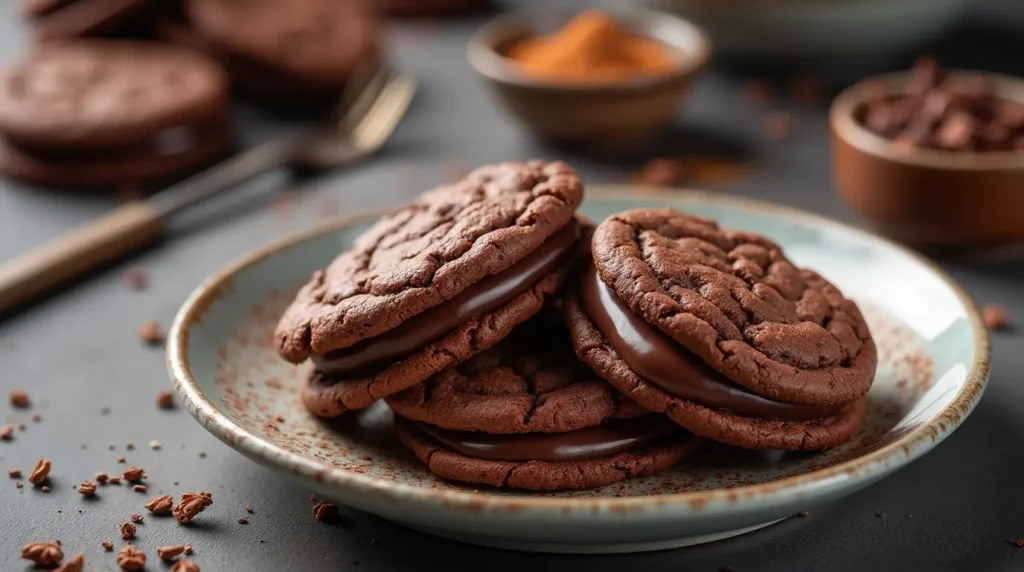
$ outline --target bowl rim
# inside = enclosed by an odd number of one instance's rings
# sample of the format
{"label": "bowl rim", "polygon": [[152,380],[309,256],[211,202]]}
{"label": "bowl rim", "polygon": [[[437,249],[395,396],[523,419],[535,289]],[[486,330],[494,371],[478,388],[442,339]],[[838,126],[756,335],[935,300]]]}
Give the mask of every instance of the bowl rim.
{"label": "bowl rim", "polygon": [[[574,93],[613,93],[645,91],[672,84],[695,75],[704,69],[712,60],[713,48],[709,35],[700,27],[691,21],[668,13],[647,9],[601,8],[601,11],[611,16],[618,23],[626,23],[649,39],[657,39],[647,30],[655,22],[666,24],[692,37],[693,41],[676,68],[669,73],[657,76],[641,77],[620,82],[573,83],[531,78],[520,72],[503,56],[497,52],[495,45],[518,27],[535,29],[536,19],[576,15],[579,11],[564,11],[522,10],[498,16],[484,23],[472,35],[466,47],[466,57],[472,68],[479,74],[498,83],[520,87]],[[669,46],[672,50],[682,53],[682,49],[676,46]]]}
{"label": "bowl rim", "polygon": [[[879,158],[894,162],[940,170],[963,171],[1024,170],[1024,151],[960,152],[913,147],[909,148],[899,146],[894,141],[872,132],[858,122],[854,117],[857,110],[865,103],[864,85],[880,84],[899,94],[913,73],[908,70],[872,76],[861,80],[843,90],[832,102],[829,112],[829,121],[835,134],[848,144],[860,151]],[[948,68],[943,71],[955,79],[981,75],[994,79],[997,96],[1024,104],[1024,80],[1006,75],[989,72],[956,68]]]}
{"label": "bowl rim", "polygon": [[759,200],[680,188],[667,197],[661,189],[628,185],[602,185],[588,191],[589,197],[626,200],[642,196],[657,196],[669,205],[686,203],[713,204],[781,216],[850,233],[859,239],[901,252],[925,266],[949,287],[965,310],[972,331],[974,358],[962,388],[949,404],[928,421],[875,451],[828,467],[759,484],[726,489],[713,489],[661,495],[588,498],[475,494],[469,491],[436,489],[383,480],[364,474],[325,464],[276,445],[236,424],[203,393],[190,371],[188,349],[189,330],[200,323],[209,306],[230,291],[235,274],[297,244],[364,222],[371,221],[387,210],[350,214],[276,240],[236,259],[209,277],[190,294],[177,314],[169,332],[166,356],[168,371],[178,393],[195,419],[221,441],[254,460],[320,483],[387,500],[433,503],[474,513],[484,510],[513,515],[528,509],[552,514],[601,511],[628,513],[646,508],[677,509],[697,513],[712,503],[727,503],[720,513],[742,512],[751,508],[741,500],[762,506],[784,503],[807,493],[827,494],[851,480],[868,483],[916,459],[940,443],[964,421],[980,400],[988,381],[991,355],[989,333],[973,300],[944,270],[922,255],[886,239],[820,215]]}

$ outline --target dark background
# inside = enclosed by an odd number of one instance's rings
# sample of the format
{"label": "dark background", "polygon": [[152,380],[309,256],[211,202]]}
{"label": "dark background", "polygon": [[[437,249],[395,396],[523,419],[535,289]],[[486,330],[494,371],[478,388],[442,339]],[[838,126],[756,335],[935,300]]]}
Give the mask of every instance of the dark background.
{"label": "dark background", "polygon": [[[454,22],[395,24],[390,33],[394,59],[418,77],[422,91],[384,153],[366,165],[294,186],[281,175],[264,178],[214,204],[175,220],[175,236],[163,246],[0,323],[0,391],[27,389],[35,405],[29,412],[0,405],[0,423],[27,423],[12,442],[0,442],[0,468],[29,470],[40,456],[53,460],[52,493],[18,488],[0,472],[0,570],[23,570],[17,548],[29,541],[61,539],[68,555],[86,552],[87,570],[115,570],[114,555],[101,550],[102,539],[121,545],[116,528],[156,493],[212,490],[215,503],[191,528],[149,517],[139,528],[137,545],[149,554],[149,570],[167,569],[155,556],[155,546],[191,542],[202,570],[420,569],[428,565],[459,569],[520,570],[555,568],[715,571],[728,565],[738,572],[812,570],[1024,570],[1024,551],[1007,542],[1024,536],[1024,448],[1024,391],[1018,377],[1024,362],[1024,341],[1014,332],[995,335],[992,383],[969,421],[934,452],[864,492],[761,531],[711,545],[651,554],[590,557],[530,555],[479,548],[426,536],[350,510],[342,527],[325,526],[312,519],[308,491],[250,462],[210,436],[182,409],[158,411],[153,397],[169,387],[162,350],[144,347],[136,336],[139,323],[154,318],[166,327],[191,288],[222,265],[251,249],[333,213],[346,213],[400,202],[472,165],[511,159],[566,158],[592,183],[625,181],[646,156],[707,147],[741,149],[758,165],[752,176],[720,188],[725,191],[787,204],[857,223],[832,190],[829,174],[826,104],[799,105],[782,90],[774,102],[758,108],[739,96],[742,74],[719,67],[702,77],[680,115],[678,126],[655,149],[625,160],[595,159],[538,147],[495,107],[464,61],[464,42],[481,19]],[[41,190],[0,182],[0,260],[7,259],[105,211],[117,202],[113,197]],[[971,20],[933,49],[945,64],[1024,74],[1024,1],[979,2]],[[939,259],[979,302],[1004,304],[1013,319],[1024,323],[1024,264]],[[119,455],[146,469],[150,489],[144,496],[124,487],[103,487],[97,500],[85,501],[72,487],[100,470],[120,474]],[[244,143],[262,141],[296,125],[275,122],[259,111],[242,105],[238,113]],[[15,1],[0,2],[0,56],[10,61],[25,43],[26,34],[14,13]],[[760,117],[766,109],[787,109],[795,114],[794,136],[786,142],[767,142],[760,137]],[[123,271],[134,264],[148,270],[152,285],[144,292],[130,292]],[[898,70],[913,61],[910,54],[880,66]],[[160,440],[161,451],[148,448],[152,439]],[[244,514],[250,525],[235,523]]]}

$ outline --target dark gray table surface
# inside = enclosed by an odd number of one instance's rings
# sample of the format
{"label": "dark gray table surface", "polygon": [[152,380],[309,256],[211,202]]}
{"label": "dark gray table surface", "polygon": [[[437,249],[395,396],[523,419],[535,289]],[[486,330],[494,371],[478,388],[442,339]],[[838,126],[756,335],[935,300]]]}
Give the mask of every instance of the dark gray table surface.
{"label": "dark gray table surface", "polygon": [[[348,511],[344,528],[322,525],[312,520],[308,491],[242,457],[204,431],[183,408],[163,412],[154,406],[156,392],[169,388],[162,351],[141,346],[136,334],[139,323],[152,318],[167,326],[191,288],[228,261],[257,246],[313,223],[329,211],[348,212],[396,203],[442,181],[456,167],[511,159],[566,158],[592,183],[624,180],[636,163],[599,160],[543,148],[530,141],[494,104],[463,61],[464,42],[478,19],[431,26],[404,24],[392,28],[394,58],[417,75],[423,87],[409,114],[382,155],[361,167],[306,182],[296,191],[294,210],[271,209],[286,180],[271,175],[228,199],[175,221],[176,236],[164,245],[0,323],[0,391],[27,388],[35,405],[30,413],[0,405],[0,423],[28,423],[12,442],[0,442],[0,469],[29,468],[41,456],[53,460],[52,491],[47,494],[0,479],[0,570],[23,570],[17,548],[28,541],[59,538],[69,554],[85,552],[89,570],[115,570],[114,557],[100,548],[101,540],[117,540],[117,525],[137,511],[150,493],[211,490],[216,502],[199,524],[186,529],[166,520],[149,519],[139,527],[138,545],[149,553],[151,570],[166,568],[155,557],[155,546],[191,542],[202,570],[418,569],[429,563],[459,569],[519,570],[541,568],[616,570],[627,568],[712,571],[728,566],[738,571],[847,570],[1024,570],[1024,550],[1010,545],[1006,539],[1024,537],[1024,498],[1020,485],[1024,467],[1024,388],[1017,373],[1024,365],[1024,339],[1012,333],[993,336],[994,366],[989,391],[967,423],[934,452],[867,490],[798,518],[739,538],[694,548],[640,555],[579,557],[519,554],[469,546],[416,533],[371,516]],[[856,223],[831,189],[824,103],[805,107],[782,98],[776,104],[795,113],[795,135],[789,142],[767,143],[758,136],[760,111],[739,99],[737,75],[714,70],[700,81],[680,116],[677,129],[660,147],[738,146],[750,150],[758,166],[753,176],[721,190],[788,204]],[[115,203],[113,198],[42,190],[0,182],[0,260],[6,259],[103,212]],[[985,4],[967,26],[936,48],[946,62],[1021,73],[1022,32],[1019,0]],[[1024,320],[1024,264],[940,261],[980,303],[1001,303],[1017,321]],[[84,501],[72,488],[98,471],[119,472],[119,454],[149,473],[148,495],[108,486],[95,501]],[[256,109],[239,106],[241,137],[250,144],[296,126],[274,121]],[[9,60],[17,54],[26,37],[9,1],[0,3],[0,55]],[[125,288],[124,268],[141,264],[151,275],[151,287],[139,294]],[[246,504],[255,508],[247,526],[236,524]],[[154,438],[163,445],[159,451],[148,448]],[[43,416],[39,423],[28,420],[32,411]],[[1016,7],[1016,24],[1006,24]]]}

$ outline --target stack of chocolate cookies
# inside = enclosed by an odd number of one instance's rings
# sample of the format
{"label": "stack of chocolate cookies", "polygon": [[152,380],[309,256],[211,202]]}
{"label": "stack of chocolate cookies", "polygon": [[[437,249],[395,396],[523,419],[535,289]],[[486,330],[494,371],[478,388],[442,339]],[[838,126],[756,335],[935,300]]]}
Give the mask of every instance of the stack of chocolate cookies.
{"label": "stack of chocolate cookies", "polygon": [[630,210],[593,226],[574,215],[583,197],[583,183],[567,164],[536,162],[483,166],[456,184],[440,187],[384,217],[300,290],[278,325],[275,338],[281,356],[294,363],[313,361],[301,397],[312,414],[331,418],[385,399],[394,413],[397,436],[434,474],[465,483],[538,490],[589,488],[666,469],[686,457],[703,437],[751,449],[816,450],[846,441],[861,423],[876,361],[874,344],[857,307],[817,274],[794,267],[772,241],[755,234],[720,229],[714,222],[665,209]]}
{"label": "stack of chocolate cookies", "polygon": [[176,178],[215,161],[229,149],[232,139],[227,80],[218,66],[201,55],[170,46],[139,42],[100,40],[80,41],[42,45],[0,74],[0,172],[33,184],[80,188],[117,188]]}

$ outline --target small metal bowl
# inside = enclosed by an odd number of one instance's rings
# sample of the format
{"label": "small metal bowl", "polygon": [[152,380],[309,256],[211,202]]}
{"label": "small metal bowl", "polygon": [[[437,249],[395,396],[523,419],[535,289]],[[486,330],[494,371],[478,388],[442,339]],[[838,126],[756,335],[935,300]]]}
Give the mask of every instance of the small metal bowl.
{"label": "small metal bowl", "polygon": [[[833,101],[830,112],[833,175],[840,194],[848,204],[871,222],[879,232],[905,243],[929,249],[999,252],[1024,245],[1024,151],[990,152],[960,152],[906,147],[871,132],[862,125],[868,96],[863,85],[868,82],[884,86],[889,93],[897,94],[904,90],[910,76],[909,71],[870,78],[848,88]],[[983,74],[993,78],[998,98],[1024,103],[1024,80],[981,72],[956,70],[949,72],[952,78]]]}
{"label": "small metal bowl", "polygon": [[619,147],[646,140],[671,121],[692,80],[710,61],[711,47],[704,33],[693,24],[671,15],[646,11],[611,12],[616,22],[626,30],[656,40],[675,53],[678,66],[669,74],[611,83],[583,84],[536,79],[523,74],[505,54],[518,41],[531,36],[551,34],[569,19],[552,15],[514,14],[500,17],[483,26],[468,43],[467,57],[473,69],[485,79],[501,103],[537,137],[553,143],[579,146]]}

